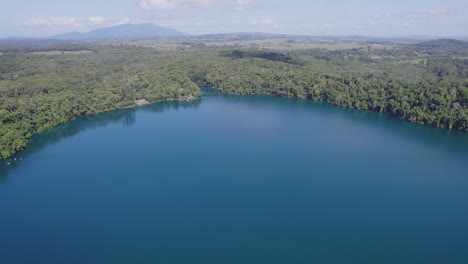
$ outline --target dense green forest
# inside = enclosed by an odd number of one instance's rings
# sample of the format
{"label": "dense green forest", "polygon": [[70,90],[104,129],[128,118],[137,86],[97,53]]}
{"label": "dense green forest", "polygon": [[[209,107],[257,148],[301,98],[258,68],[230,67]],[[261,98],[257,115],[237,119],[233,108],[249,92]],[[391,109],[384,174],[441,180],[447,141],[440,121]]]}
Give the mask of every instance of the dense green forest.
{"label": "dense green forest", "polygon": [[375,48],[371,46],[339,50],[323,48],[288,50],[270,50],[255,48],[249,45],[234,48],[230,47],[203,45],[190,45],[169,50],[143,46],[133,42],[82,44],[55,44],[51,46],[29,46],[0,47],[0,158],[7,158],[26,147],[29,138],[37,133],[80,117],[132,106],[139,98],[149,101],[186,99],[191,96],[200,97],[200,85],[233,94],[265,94],[321,101],[340,106],[378,112],[405,119],[412,122],[468,132],[468,45],[464,42],[449,40],[440,40],[416,44],[386,46]]}

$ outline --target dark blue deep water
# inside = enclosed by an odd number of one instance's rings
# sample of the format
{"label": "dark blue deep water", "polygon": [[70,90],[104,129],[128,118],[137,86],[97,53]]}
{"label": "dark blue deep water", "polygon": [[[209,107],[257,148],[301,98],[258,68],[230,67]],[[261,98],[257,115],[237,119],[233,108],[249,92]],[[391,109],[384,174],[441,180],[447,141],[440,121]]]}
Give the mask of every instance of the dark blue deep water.
{"label": "dark blue deep water", "polygon": [[94,264],[143,263],[193,263],[200,264],[223,263],[360,263],[439,264],[468,263],[468,134],[416,125],[374,113],[342,109],[317,103],[264,96],[207,95],[194,102],[162,102],[138,108],[122,110],[74,121],[37,136],[32,141],[28,150],[0,165],[0,264],[30,263],[90,263]]}

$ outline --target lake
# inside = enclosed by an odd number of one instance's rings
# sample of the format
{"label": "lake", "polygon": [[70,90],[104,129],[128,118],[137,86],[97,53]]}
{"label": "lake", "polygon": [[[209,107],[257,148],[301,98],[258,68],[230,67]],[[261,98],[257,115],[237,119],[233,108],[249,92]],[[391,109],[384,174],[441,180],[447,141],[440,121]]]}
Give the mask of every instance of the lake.
{"label": "lake", "polygon": [[137,108],[120,110],[74,121],[34,137],[28,150],[0,164],[0,262],[5,264],[28,263],[256,263],[468,263],[468,133],[421,126],[375,113],[344,109],[313,102],[264,96],[234,96],[209,93],[200,99],[190,102],[161,102]]}

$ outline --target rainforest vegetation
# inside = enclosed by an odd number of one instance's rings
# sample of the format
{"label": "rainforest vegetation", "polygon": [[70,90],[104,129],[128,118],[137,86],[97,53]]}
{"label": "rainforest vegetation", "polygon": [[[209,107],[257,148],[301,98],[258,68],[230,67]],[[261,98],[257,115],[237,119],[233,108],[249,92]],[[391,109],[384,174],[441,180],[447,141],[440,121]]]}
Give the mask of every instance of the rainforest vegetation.
{"label": "rainforest vegetation", "polygon": [[244,46],[206,45],[197,41],[184,40],[171,46],[166,43],[126,42],[112,43],[74,44],[60,43],[52,45],[0,47],[0,158],[7,158],[26,147],[29,139],[35,134],[77,118],[132,106],[141,98],[149,101],[186,99],[191,96],[199,97],[201,93],[200,87],[214,88],[229,94],[264,94],[326,102],[334,105],[383,113],[416,123],[468,132],[468,46],[466,42],[450,40],[442,40],[413,44],[381,46],[368,45],[350,49],[312,48],[295,49],[287,48],[266,49],[256,47],[250,43]]}

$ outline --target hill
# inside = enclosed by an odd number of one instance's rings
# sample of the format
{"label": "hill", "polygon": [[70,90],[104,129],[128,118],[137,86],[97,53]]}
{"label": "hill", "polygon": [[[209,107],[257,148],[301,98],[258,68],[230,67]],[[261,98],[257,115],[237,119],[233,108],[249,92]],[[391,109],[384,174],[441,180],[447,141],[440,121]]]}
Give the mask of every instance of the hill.
{"label": "hill", "polygon": [[468,47],[468,42],[452,39],[436,39],[438,40],[433,40],[422,42],[414,45],[421,47],[433,48],[438,49],[445,49],[452,50],[463,49],[467,49]]}

